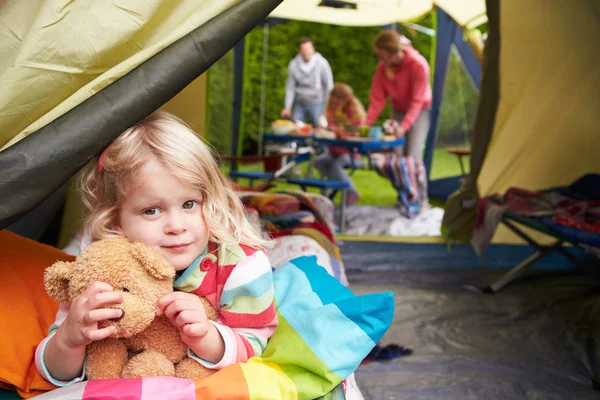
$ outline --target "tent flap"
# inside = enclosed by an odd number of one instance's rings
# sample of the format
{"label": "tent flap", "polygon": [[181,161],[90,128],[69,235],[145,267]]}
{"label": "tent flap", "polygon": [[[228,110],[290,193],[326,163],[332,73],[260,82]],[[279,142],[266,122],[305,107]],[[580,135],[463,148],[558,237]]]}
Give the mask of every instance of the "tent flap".
{"label": "tent flap", "polygon": [[0,36],[3,40],[0,64],[0,150],[6,148],[60,116],[129,72],[137,66],[212,18],[236,4],[240,0],[183,0],[176,2],[161,0],[149,0],[142,2],[127,0],[118,3],[88,0],[68,2],[59,6],[56,1],[41,2],[38,7],[32,7],[31,1],[9,0],[0,7]]}
{"label": "tent flap", "polygon": [[94,156],[122,132],[151,113],[169,100],[210,67],[277,6],[281,0],[246,0],[228,9],[183,37],[102,90],[42,128],[0,152],[0,192],[2,196],[0,207],[0,230],[32,209],[63,184]]}
{"label": "tent flap", "polygon": [[484,50],[481,86],[478,110],[472,133],[471,144],[470,173],[463,183],[459,191],[453,194],[448,198],[442,224],[444,233],[452,240],[466,241],[470,240],[475,214],[473,209],[466,209],[465,205],[470,204],[480,196],[477,187],[477,179],[487,152],[494,127],[500,94],[499,90],[500,80],[499,62],[501,41],[499,0],[487,0],[488,26],[488,39]]}

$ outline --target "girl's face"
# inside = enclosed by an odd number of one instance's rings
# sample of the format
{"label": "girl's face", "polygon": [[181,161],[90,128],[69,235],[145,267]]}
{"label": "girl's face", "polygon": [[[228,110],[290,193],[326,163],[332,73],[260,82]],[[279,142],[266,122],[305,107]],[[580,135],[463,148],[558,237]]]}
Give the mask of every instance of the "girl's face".
{"label": "girl's face", "polygon": [[329,100],[329,107],[333,109],[341,108],[345,106],[348,103],[349,99],[345,97],[333,96],[331,96]]}
{"label": "girl's face", "polygon": [[187,186],[171,175],[167,169],[155,160],[151,160],[139,172],[135,180],[126,190],[122,204],[119,211],[119,225],[115,228],[131,241],[138,241],[152,248],[178,271],[185,269],[198,257],[208,244],[209,232],[201,210],[202,194],[200,190]]}

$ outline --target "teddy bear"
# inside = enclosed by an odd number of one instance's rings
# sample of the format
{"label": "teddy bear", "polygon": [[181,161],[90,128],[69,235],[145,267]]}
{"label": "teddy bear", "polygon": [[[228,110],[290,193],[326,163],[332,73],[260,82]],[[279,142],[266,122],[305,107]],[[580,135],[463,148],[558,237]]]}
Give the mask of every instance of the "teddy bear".
{"label": "teddy bear", "polygon": [[[86,375],[88,379],[128,378],[154,376],[171,376],[194,379],[211,375],[211,371],[189,357],[187,345],[183,342],[177,329],[163,316],[157,317],[157,300],[173,290],[174,269],[152,249],[138,242],[131,242],[122,236],[97,241],[88,246],[73,262],[58,261],[46,269],[44,278],[46,291],[56,301],[70,303],[95,281],[106,282],[123,295],[124,303],[111,306],[124,310],[121,317],[100,323],[100,328],[111,325],[116,327],[116,332],[109,338],[91,343],[86,349]],[[218,312],[201,296],[209,319],[218,320]]]}

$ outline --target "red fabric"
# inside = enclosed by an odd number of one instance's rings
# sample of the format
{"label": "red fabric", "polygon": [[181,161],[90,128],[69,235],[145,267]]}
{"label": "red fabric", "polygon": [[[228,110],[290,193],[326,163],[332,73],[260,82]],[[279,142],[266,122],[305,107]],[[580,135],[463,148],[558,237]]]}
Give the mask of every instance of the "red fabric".
{"label": "red fabric", "polygon": [[328,240],[335,244],[335,240],[333,234],[329,228],[324,224],[320,222],[310,222],[312,223],[307,223],[296,226],[294,228],[290,228],[280,231],[271,233],[271,237],[275,238],[294,234],[293,231],[300,228],[309,228],[314,229],[322,233],[326,236]]}
{"label": "red fabric", "polygon": [[409,130],[421,111],[430,107],[432,100],[432,95],[430,83],[430,71],[428,61],[413,48],[409,47],[405,51],[405,58],[400,66],[394,68],[394,80],[386,78],[386,66],[380,61],[373,77],[370,96],[370,103],[367,114],[367,124],[372,125],[377,119],[387,102],[388,96],[392,100],[392,105],[396,110],[406,113],[401,125],[405,130]]}
{"label": "red fabric", "polygon": [[557,222],[564,225],[576,228],[580,230],[592,232],[600,234],[600,221],[593,223],[588,223],[584,221],[575,218],[571,216],[557,216],[552,219]]}
{"label": "red fabric", "polygon": [[268,190],[274,187],[275,185],[271,183],[267,182],[266,183],[262,183],[254,187],[249,187],[241,185],[233,181],[230,181],[232,188],[236,191],[258,192],[263,192]]}

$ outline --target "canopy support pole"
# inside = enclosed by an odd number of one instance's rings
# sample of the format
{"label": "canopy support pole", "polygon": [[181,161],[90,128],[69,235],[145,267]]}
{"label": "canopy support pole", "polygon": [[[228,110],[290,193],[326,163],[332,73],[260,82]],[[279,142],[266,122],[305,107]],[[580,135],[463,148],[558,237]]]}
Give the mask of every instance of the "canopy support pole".
{"label": "canopy support pole", "polygon": [[[244,66],[245,38],[242,38],[235,46],[233,50],[234,52],[233,60],[234,66],[233,101],[232,114],[232,127],[231,150],[231,155],[239,155],[239,143],[241,127],[243,96]],[[237,170],[237,163],[232,163],[231,170]]]}
{"label": "canopy support pole", "polygon": [[436,24],[437,28],[436,37],[435,62],[432,95],[431,118],[430,127],[426,142],[424,158],[428,181],[430,180],[433,157],[441,107],[443,98],[450,50],[454,37],[457,26],[449,15],[440,8],[436,8]]}
{"label": "canopy support pole", "polygon": [[263,47],[262,51],[263,55],[261,73],[261,81],[260,104],[258,134],[258,155],[262,156],[264,152],[264,143],[263,139],[264,129],[264,122],[266,102],[267,71],[269,39],[269,20],[267,19],[264,24],[263,29]]}
{"label": "canopy support pole", "polygon": [[462,30],[460,29],[455,29],[454,44],[459,54],[466,71],[471,81],[478,91],[480,90],[481,76],[481,64],[469,44],[464,40]]}

